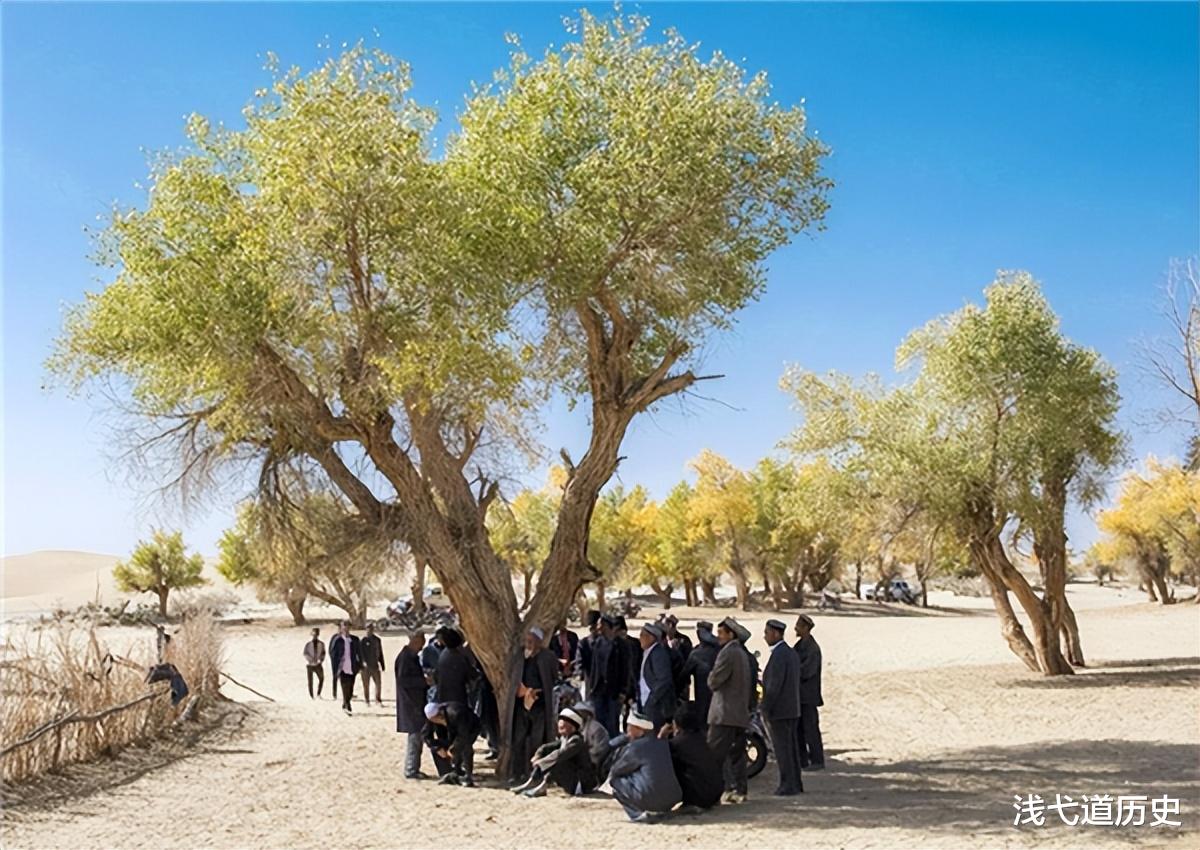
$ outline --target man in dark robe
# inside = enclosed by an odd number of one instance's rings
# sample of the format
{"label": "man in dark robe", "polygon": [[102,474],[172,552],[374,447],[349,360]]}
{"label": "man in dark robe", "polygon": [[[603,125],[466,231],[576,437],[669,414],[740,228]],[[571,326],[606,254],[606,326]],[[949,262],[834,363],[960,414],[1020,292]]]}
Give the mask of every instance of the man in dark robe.
{"label": "man in dark robe", "polygon": [[798,734],[801,766],[816,770],[823,770],[825,766],[823,744],[819,722],[819,707],[823,705],[821,686],[822,657],[820,648],[811,633],[815,625],[811,617],[801,613],[795,626],[795,633],[799,638],[793,647],[800,660],[800,697],[801,707]]}
{"label": "man in dark robe", "polygon": [[744,629],[734,618],[726,618],[718,625],[718,637],[721,647],[707,682],[712,693],[708,717],[708,744],[722,762],[726,792],[722,800],[731,803],[744,803],[748,792],[745,731],[749,725],[751,698],[747,692],[754,687],[747,653],[737,637]]}
{"label": "man in dark robe", "polygon": [[530,769],[530,761],[537,748],[553,739],[556,725],[556,717],[553,711],[554,691],[557,663],[552,652],[544,648],[544,632],[534,625],[526,634],[522,673],[513,707],[513,726],[512,733],[514,778],[524,782]]}
{"label": "man in dark robe", "polygon": [[629,713],[636,705],[637,688],[642,658],[642,649],[639,639],[629,635],[626,621],[623,616],[617,615],[615,628],[616,644],[619,648],[618,657],[624,664],[623,682],[619,699],[622,705],[622,721],[626,720]]}
{"label": "man in dark robe", "polygon": [[426,719],[424,713],[427,685],[426,678],[420,663],[420,653],[426,642],[424,634],[418,631],[411,635],[408,642],[400,651],[394,661],[394,671],[396,690],[396,712],[397,732],[406,733],[405,779],[420,779],[426,777],[420,770],[422,750],[422,736]]}
{"label": "man in dark robe", "polygon": [[681,677],[682,681],[678,690],[681,696],[686,696],[689,682],[692,688],[692,698],[701,725],[707,725],[708,710],[712,695],[707,682],[707,678],[715,662],[719,648],[719,643],[712,630],[712,623],[705,621],[697,622],[698,642],[688,655]]}
{"label": "man in dark robe", "polygon": [[610,737],[615,737],[619,730],[619,697],[621,692],[623,663],[617,654],[614,638],[615,619],[606,615],[597,619],[597,631],[586,644],[585,679],[587,697],[594,707],[596,720],[606,729]]}
{"label": "man in dark robe", "polygon": [[452,628],[444,627],[437,632],[445,646],[437,660],[437,695],[439,703],[459,703],[470,706],[469,695],[470,687],[475,676],[475,670],[471,660],[463,649],[464,640],[460,632]]}
{"label": "man in dark robe", "polygon": [[669,744],[652,733],[653,724],[650,719],[632,711],[627,726],[628,743],[624,744],[616,754],[608,776],[614,798],[620,803],[632,821],[641,823],[655,821],[657,814],[667,812],[682,799],[682,792],[672,764]]}
{"label": "man in dark robe", "polygon": [[719,803],[724,787],[721,762],[708,746],[704,731],[704,724],[694,704],[686,703],[677,710],[671,723],[664,726],[659,735],[668,738],[673,766],[682,791],[683,813],[697,813],[711,808]]}

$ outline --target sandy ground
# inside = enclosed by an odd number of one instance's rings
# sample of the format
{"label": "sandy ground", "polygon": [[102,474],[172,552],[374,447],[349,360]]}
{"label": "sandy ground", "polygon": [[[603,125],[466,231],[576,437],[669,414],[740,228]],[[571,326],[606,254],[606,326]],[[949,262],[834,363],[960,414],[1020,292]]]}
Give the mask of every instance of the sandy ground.
{"label": "sandy ground", "polygon": [[[1047,679],[1028,674],[1008,654],[986,600],[934,596],[935,611],[857,604],[838,614],[815,613],[826,663],[823,724],[830,769],[804,775],[806,794],[784,801],[768,796],[776,781],[773,765],[751,784],[750,803],[650,826],[628,824],[616,803],[603,797],[522,799],[496,787],[463,789],[401,779],[402,739],[394,731],[393,685],[385,676],[385,706],[359,707],[350,719],[329,699],[309,701],[300,651],[307,632],[280,619],[228,627],[228,672],[278,701],[269,703],[230,685],[225,692],[251,709],[241,722],[190,747],[162,745],[127,753],[112,763],[73,770],[66,779],[9,793],[1,836],[6,847],[470,847],[506,848],[604,846],[906,848],[1200,846],[1200,607],[1184,605],[1163,608],[1143,603],[1135,591],[1079,585],[1071,589],[1091,667],[1078,676]],[[1181,799],[1183,828],[1077,827],[1013,827],[1013,794],[1165,794]],[[677,608],[685,626],[717,612]],[[400,649],[402,637],[384,636],[388,657]],[[766,613],[745,618],[759,634]],[[129,641],[131,630],[114,630],[113,640]]]}

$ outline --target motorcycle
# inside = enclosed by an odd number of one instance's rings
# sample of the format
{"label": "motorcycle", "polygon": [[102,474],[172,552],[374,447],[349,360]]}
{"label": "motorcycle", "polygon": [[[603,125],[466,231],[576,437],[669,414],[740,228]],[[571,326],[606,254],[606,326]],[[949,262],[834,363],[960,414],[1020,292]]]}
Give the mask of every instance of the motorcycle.
{"label": "motorcycle", "polygon": [[746,733],[747,776],[751,778],[758,775],[765,768],[771,751],[769,743],[769,739],[761,713],[756,709],[751,713],[750,724]]}

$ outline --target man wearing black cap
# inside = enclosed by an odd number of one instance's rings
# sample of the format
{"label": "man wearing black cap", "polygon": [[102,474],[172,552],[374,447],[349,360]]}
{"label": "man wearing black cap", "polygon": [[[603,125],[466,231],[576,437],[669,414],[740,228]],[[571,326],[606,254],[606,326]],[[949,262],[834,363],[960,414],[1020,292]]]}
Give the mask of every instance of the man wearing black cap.
{"label": "man wearing black cap", "polygon": [[784,639],[786,624],[772,618],[765,625],[764,638],[770,649],[769,658],[763,672],[763,692],[761,709],[768,726],[779,770],[779,785],[775,792],[776,796],[789,796],[803,792],[800,767],[800,755],[796,736],[798,719],[800,715],[800,659]]}
{"label": "man wearing black cap", "polygon": [[715,755],[722,760],[726,792],[723,798],[726,803],[743,803],[747,794],[747,772],[745,730],[749,726],[751,677],[747,653],[737,638],[743,627],[732,618],[726,618],[719,623],[717,635],[721,648],[708,679],[712,697],[707,720],[709,724],[708,742]]}
{"label": "man wearing black cap", "polygon": [[795,631],[798,639],[793,648],[800,660],[800,717],[798,731],[798,741],[801,766],[816,770],[823,770],[825,766],[822,737],[819,725],[819,707],[823,705],[821,690],[821,676],[822,660],[821,649],[811,634],[815,624],[811,617],[802,613],[797,620]]}
{"label": "man wearing black cap", "polygon": [[700,621],[696,626],[698,642],[688,655],[681,676],[680,696],[685,696],[690,682],[692,689],[692,697],[700,723],[706,725],[712,694],[706,681],[716,660],[720,644],[713,631],[712,622]]}
{"label": "man wearing black cap", "polygon": [[614,644],[617,648],[616,654],[619,661],[624,663],[624,674],[619,701],[622,705],[622,716],[624,721],[635,704],[638,688],[638,681],[642,658],[642,648],[639,640],[628,634],[627,624],[623,615],[617,615],[615,629],[616,639]]}
{"label": "man wearing black cap", "polygon": [[524,780],[531,767],[530,760],[537,749],[543,744],[554,740],[557,723],[554,700],[554,688],[557,664],[553,654],[544,647],[545,634],[541,628],[535,625],[526,630],[522,673],[512,708],[513,714],[512,738],[514,771],[518,779]]}
{"label": "man wearing black cap", "polygon": [[615,653],[614,640],[615,619],[606,614],[597,619],[596,631],[587,644],[585,667],[585,681],[587,696],[594,707],[596,720],[604,727],[611,737],[615,737],[619,730],[618,720],[619,714],[618,698],[620,693],[622,669]]}
{"label": "man wearing black cap", "polygon": [[638,710],[641,714],[650,718],[656,732],[670,718],[675,706],[675,695],[669,650],[661,641],[665,635],[663,628],[655,623],[646,623],[639,633],[639,643],[642,653],[636,697]]}

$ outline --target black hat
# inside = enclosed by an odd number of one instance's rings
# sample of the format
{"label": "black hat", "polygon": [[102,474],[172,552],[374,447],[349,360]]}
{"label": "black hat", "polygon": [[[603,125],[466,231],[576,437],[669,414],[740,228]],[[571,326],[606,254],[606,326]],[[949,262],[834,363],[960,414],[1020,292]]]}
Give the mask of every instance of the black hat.
{"label": "black hat", "polygon": [[657,641],[664,637],[665,633],[661,626],[656,623],[646,623],[640,628],[644,631],[652,635]]}
{"label": "black hat", "polygon": [[590,626],[594,625],[601,620],[601,611],[593,609],[587,612],[586,617],[586,625]]}
{"label": "black hat", "polygon": [[770,619],[764,624],[769,628],[785,633],[787,628],[784,623],[776,619]]}
{"label": "black hat", "polygon": [[603,624],[614,628],[617,624],[617,619],[613,616],[606,613],[601,615],[600,620]]}
{"label": "black hat", "polygon": [[615,619],[616,628],[621,629],[627,629],[627,624],[624,615],[617,615]]}

